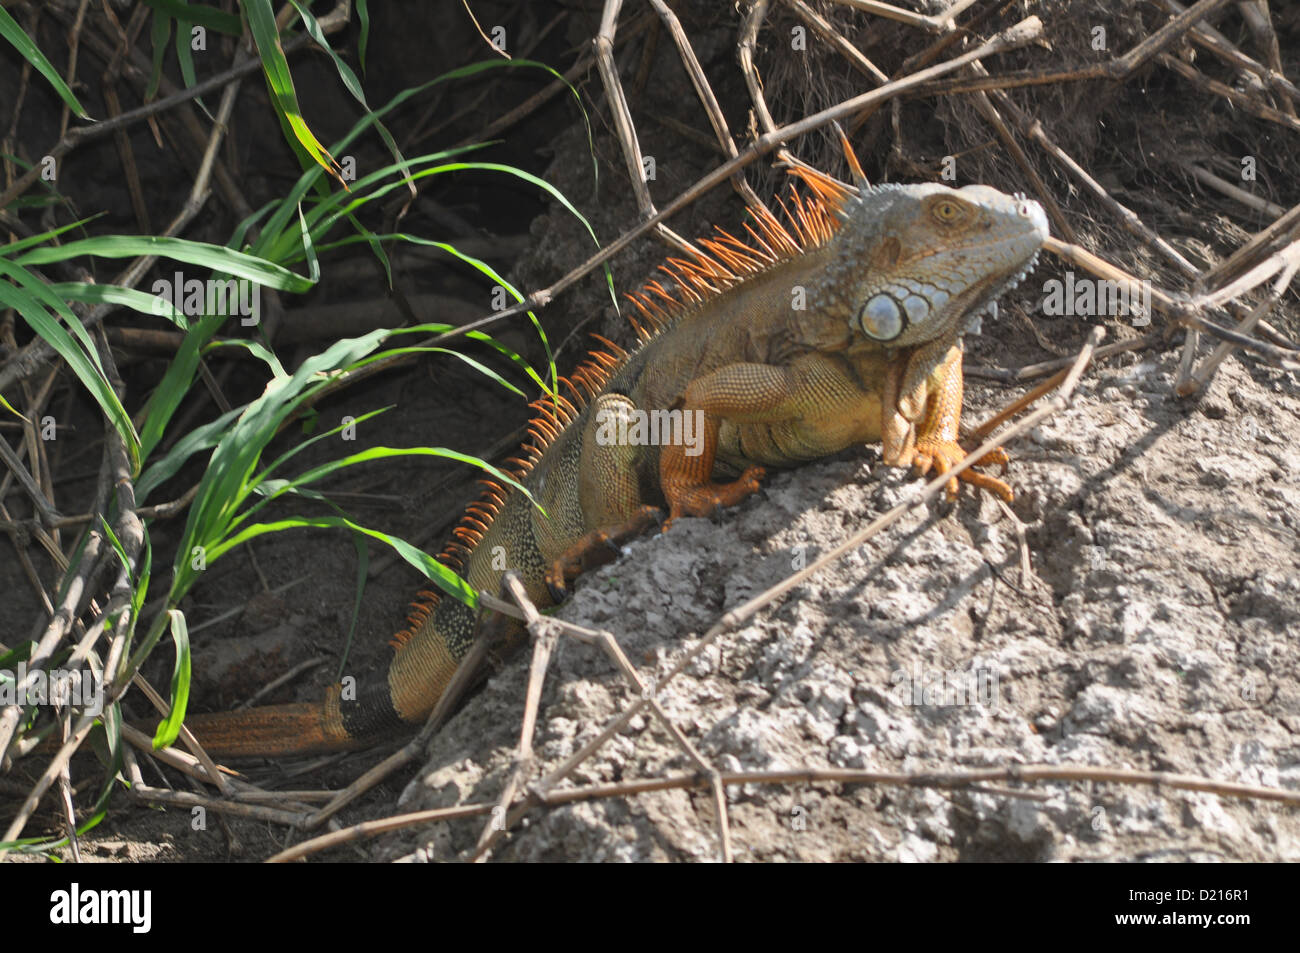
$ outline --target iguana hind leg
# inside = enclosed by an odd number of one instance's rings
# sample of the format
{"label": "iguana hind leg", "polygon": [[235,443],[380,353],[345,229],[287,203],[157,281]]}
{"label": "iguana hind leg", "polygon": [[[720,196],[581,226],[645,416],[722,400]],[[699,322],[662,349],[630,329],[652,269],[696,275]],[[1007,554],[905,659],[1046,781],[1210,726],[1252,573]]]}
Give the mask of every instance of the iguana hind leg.
{"label": "iguana hind leg", "polygon": [[[719,419],[704,413],[698,425],[700,438],[696,453],[689,453],[683,444],[671,444],[662,448],[660,459],[661,488],[670,509],[669,519],[664,523],[664,531],[680,516],[711,516],[721,507],[734,505],[757,491],[766,471],[762,467],[752,466],[746,469],[737,480],[726,483],[713,483],[711,479],[718,443]],[[687,413],[694,412],[688,405]]]}
{"label": "iguana hind leg", "polygon": [[568,595],[570,584],[580,575],[613,561],[620,553],[622,546],[663,522],[663,512],[657,507],[645,505],[622,524],[606,529],[593,530],[577,540],[555,559],[547,570],[545,579],[548,590],[556,603],[563,601]]}
{"label": "iguana hind leg", "polygon": [[[583,533],[576,537],[559,538],[546,551],[545,585],[555,603],[567,597],[569,584],[581,574],[613,560],[618,554],[622,545],[662,522],[662,510],[642,502],[637,462],[645,448],[625,438],[637,409],[631,399],[621,393],[606,393],[597,397],[582,433],[578,467],[579,501]],[[540,519],[539,528],[548,528],[547,520]]]}

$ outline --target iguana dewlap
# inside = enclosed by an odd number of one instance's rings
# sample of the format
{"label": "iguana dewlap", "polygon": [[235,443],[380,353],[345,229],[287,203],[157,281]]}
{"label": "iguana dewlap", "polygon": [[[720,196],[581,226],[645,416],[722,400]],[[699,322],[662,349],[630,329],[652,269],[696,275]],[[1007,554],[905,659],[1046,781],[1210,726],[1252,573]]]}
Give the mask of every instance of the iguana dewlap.
{"label": "iguana dewlap", "polygon": [[[474,590],[497,593],[505,569],[516,570],[537,605],[552,605],[573,576],[608,557],[609,544],[654,525],[657,508],[666,504],[670,521],[734,504],[757,489],[766,467],[786,467],[864,443],[881,441],[885,463],[943,473],[965,455],[958,441],[962,395],[961,332],[967,320],[1026,274],[1049,231],[1039,204],[983,186],[891,185],[853,190],[815,172],[796,170],[817,197],[791,200],[783,222],[765,209],[753,209],[745,243],[725,234],[699,242],[696,253],[663,266],[677,289],[653,282],[631,297],[639,311],[640,348],[629,354],[614,346],[594,354],[566,382],[573,397],[538,400],[531,445],[526,445],[516,473],[548,516],[517,492],[494,485],[468,512],[441,558],[459,569]],[[335,685],[323,701],[193,717],[186,722],[211,753],[220,756],[271,755],[349,749],[427,718],[475,636],[475,613],[459,600],[423,591],[386,674],[347,700]],[[1010,488],[993,477],[967,469],[960,478],[1010,499]],[[1006,462],[1000,451],[983,462]]]}

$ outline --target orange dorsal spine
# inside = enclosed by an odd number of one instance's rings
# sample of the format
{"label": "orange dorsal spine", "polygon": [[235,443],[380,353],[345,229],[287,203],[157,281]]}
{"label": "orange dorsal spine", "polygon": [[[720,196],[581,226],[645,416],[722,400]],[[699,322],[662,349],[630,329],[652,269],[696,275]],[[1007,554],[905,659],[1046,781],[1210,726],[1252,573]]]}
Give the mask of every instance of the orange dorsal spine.
{"label": "orange dorsal spine", "polygon": [[[812,168],[800,165],[786,170],[805,184],[812,194],[803,197],[792,187],[787,200],[778,199],[780,218],[765,206],[748,207],[753,220],[744,224],[745,241],[720,229],[689,247],[688,257],[671,257],[659,268],[677,288],[675,295],[658,280],[650,280],[639,290],[624,294],[637,312],[626,316],[643,347],[688,314],[729,288],[781,262],[828,243],[838,229],[846,202],[858,193],[854,188]],[[602,348],[591,351],[567,378],[558,378],[573,400],[554,392],[530,404],[538,412],[526,426],[529,437],[506,472],[515,480],[522,481],[547,449],[624,364],[630,353],[597,333],[592,335]],[[469,506],[436,560],[458,572],[505,503],[506,489],[497,481],[484,479],[482,495]],[[407,617],[408,627],[396,633],[389,643],[400,650],[426,620],[443,595],[427,589],[418,592]],[[845,140],[845,151],[856,179],[862,172]]]}

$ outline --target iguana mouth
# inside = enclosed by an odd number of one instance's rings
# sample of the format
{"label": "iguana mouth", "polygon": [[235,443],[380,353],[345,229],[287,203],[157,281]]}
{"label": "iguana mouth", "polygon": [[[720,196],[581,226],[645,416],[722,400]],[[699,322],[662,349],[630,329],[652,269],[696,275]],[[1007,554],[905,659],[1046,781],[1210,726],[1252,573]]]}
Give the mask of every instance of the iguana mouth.
{"label": "iguana mouth", "polygon": [[[1037,264],[1039,252],[1035,251],[1025,266],[999,282],[997,275],[990,275],[955,293],[941,286],[904,279],[878,291],[865,302],[855,319],[856,324],[869,338],[886,344],[902,336],[911,328],[924,322],[933,322],[937,338],[952,321],[977,313],[995,304],[1000,297],[1018,286]],[[1004,244],[1018,239],[1006,239]]]}
{"label": "iguana mouth", "polygon": [[1002,296],[1016,289],[1035,269],[1041,253],[1036,251],[1025,267],[1014,274],[980,301],[967,309],[967,313],[975,313],[987,307],[995,305]]}

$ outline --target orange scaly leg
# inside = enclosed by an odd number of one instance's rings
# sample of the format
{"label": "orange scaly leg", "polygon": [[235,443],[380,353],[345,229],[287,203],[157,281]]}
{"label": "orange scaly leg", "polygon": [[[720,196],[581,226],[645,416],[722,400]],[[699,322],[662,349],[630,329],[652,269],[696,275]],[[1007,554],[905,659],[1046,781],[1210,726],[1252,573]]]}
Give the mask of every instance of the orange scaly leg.
{"label": "orange scaly leg", "polygon": [[[907,436],[895,438],[900,449],[891,460],[889,439],[885,441],[887,463],[899,466],[911,465],[918,474],[945,474],[967,454],[958,441],[963,390],[961,347],[949,347],[939,364],[926,374],[926,364],[934,357],[922,348],[911,359],[905,372],[887,382],[885,407],[897,407],[892,424],[895,432]],[[956,498],[959,480],[994,493],[1008,503],[1014,500],[1013,491],[1004,481],[970,468],[948,482],[947,495],[950,500]],[[1010,457],[999,447],[976,462],[979,466],[1007,465]],[[888,439],[891,421],[887,413],[884,430]]]}
{"label": "orange scaly leg", "polygon": [[623,524],[606,529],[589,532],[574,542],[553,561],[545,576],[546,585],[552,597],[557,604],[567,598],[570,583],[582,574],[613,561],[619,554],[622,546],[662,522],[663,514],[659,508],[647,505],[642,507]]}
{"label": "orange scaly leg", "polygon": [[738,480],[723,484],[710,482],[718,443],[719,419],[704,412],[701,424],[701,452],[689,456],[684,445],[671,443],[662,449],[660,457],[661,488],[670,506],[670,516],[663,526],[665,532],[679,516],[711,516],[721,507],[734,505],[758,490],[765,471],[762,467],[748,467]]}
{"label": "orange scaly leg", "polygon": [[686,446],[677,444],[665,446],[660,453],[660,484],[670,507],[670,517],[664,528],[682,515],[709,516],[720,506],[734,505],[757,490],[766,470],[752,465],[734,482],[723,484],[711,483],[717,447],[720,422],[724,419],[737,423],[770,421],[792,417],[806,409],[801,406],[808,395],[808,382],[817,377],[814,359],[809,366],[785,367],[755,363],[738,363],[726,366],[691,382],[685,392],[682,412],[698,422],[700,441],[693,454],[688,454]]}
{"label": "orange scaly leg", "polygon": [[685,391],[683,414],[702,414],[702,452],[690,457],[683,446],[665,446],[660,457],[661,486],[671,508],[670,517],[711,514],[718,505],[732,505],[755,491],[765,471],[755,465],[729,485],[710,482],[722,419],[736,426],[765,425],[782,429],[782,450],[792,463],[829,454],[862,439],[870,431],[867,416],[875,413],[873,397],[862,391],[838,360],[815,352],[799,356],[789,365],[743,363],[729,364],[691,382]]}

